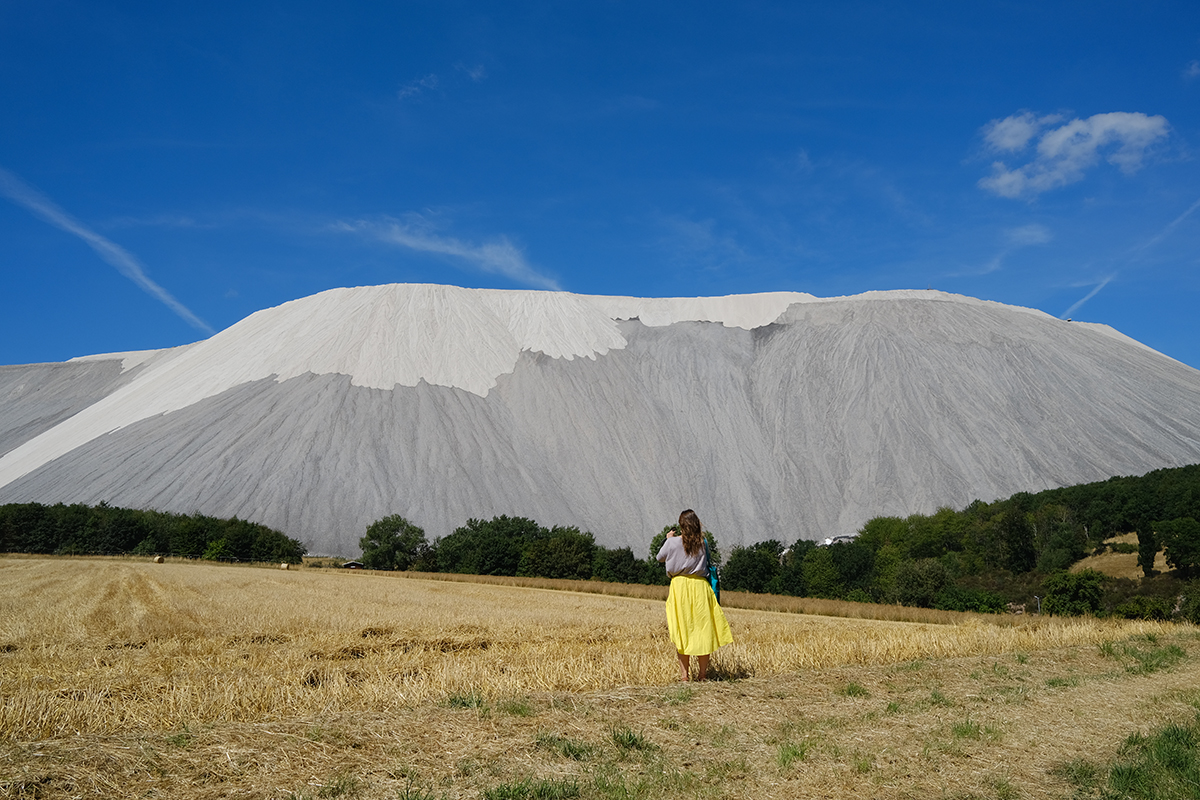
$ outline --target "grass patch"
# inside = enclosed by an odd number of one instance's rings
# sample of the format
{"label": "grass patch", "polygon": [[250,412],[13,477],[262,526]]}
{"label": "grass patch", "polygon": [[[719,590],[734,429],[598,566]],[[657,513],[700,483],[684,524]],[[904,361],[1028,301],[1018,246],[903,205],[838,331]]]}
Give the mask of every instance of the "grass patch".
{"label": "grass patch", "polygon": [[983,734],[983,730],[981,725],[970,720],[966,720],[954,724],[951,729],[952,736],[956,739],[969,739],[978,740],[982,738]]}
{"label": "grass patch", "polygon": [[1102,776],[1101,769],[1093,762],[1082,757],[1056,766],[1051,769],[1051,774],[1064,780],[1074,789],[1073,797],[1077,798],[1092,797],[1097,789]]}
{"label": "grass patch", "polygon": [[664,698],[665,702],[670,705],[681,705],[687,703],[693,698],[695,693],[693,688],[689,686],[679,686],[673,688],[667,692]]}
{"label": "grass patch", "polygon": [[705,772],[708,778],[720,782],[744,778],[749,774],[750,770],[749,766],[744,757],[708,765]]}
{"label": "grass patch", "polygon": [[842,691],[842,694],[848,697],[863,698],[869,697],[869,692],[862,685],[855,683],[848,683]]}
{"label": "grass patch", "polygon": [[1101,654],[1119,661],[1127,673],[1144,675],[1174,668],[1187,657],[1187,652],[1175,644],[1157,647],[1158,637],[1153,635],[1147,635],[1138,638],[1151,646],[1147,648],[1139,647],[1136,639],[1117,644],[1111,641],[1102,642],[1099,646]]}
{"label": "grass patch", "polygon": [[482,694],[474,690],[467,692],[457,692],[449,694],[441,704],[448,708],[469,709],[484,709],[486,706],[485,700]]}
{"label": "grass patch", "polygon": [[1165,726],[1148,736],[1137,734],[1130,736],[1122,746],[1116,762],[1109,770],[1107,786],[1102,796],[1106,799],[1127,798],[1134,800],[1194,800],[1200,796],[1200,716],[1189,724],[1174,724]]}
{"label": "grass patch", "polygon": [[317,793],[317,798],[352,798],[358,796],[361,789],[360,782],[355,776],[341,775],[322,786]]}
{"label": "grass patch", "polygon": [[657,745],[649,741],[641,734],[628,727],[611,729],[611,739],[622,753],[626,753],[630,751],[649,751],[657,749]]}
{"label": "grass patch", "polygon": [[538,732],[536,743],[539,748],[549,750],[565,758],[578,761],[582,761],[592,752],[592,748],[587,744],[569,739],[558,735],[545,732]]}
{"label": "grass patch", "polygon": [[525,780],[498,785],[483,792],[483,800],[566,800],[579,797],[581,792],[576,780],[543,780],[523,779]]}
{"label": "grass patch", "polygon": [[805,760],[808,748],[807,742],[798,744],[789,742],[785,742],[778,745],[776,760],[780,768],[786,770],[794,763]]}
{"label": "grass patch", "polygon": [[178,748],[185,749],[191,745],[195,735],[185,725],[182,731],[165,737],[166,742]]}
{"label": "grass patch", "polygon": [[437,796],[430,792],[409,783],[402,789],[397,792],[397,800],[440,800]]}
{"label": "grass patch", "polygon": [[1106,768],[1082,758],[1062,763],[1051,770],[1052,774],[1066,781],[1073,789],[1072,798],[1098,798],[1102,800],[1194,800],[1200,796],[1200,714],[1189,723],[1165,725],[1148,735],[1136,733],[1128,737],[1122,745],[1114,762]]}
{"label": "grass patch", "polygon": [[1050,688],[1069,688],[1078,687],[1082,681],[1076,676],[1070,676],[1066,677],[1054,677],[1050,678],[1045,681],[1046,686]]}
{"label": "grass patch", "polygon": [[498,710],[509,715],[519,717],[530,717],[535,716],[535,711],[532,705],[526,699],[512,699],[501,702],[497,706]]}

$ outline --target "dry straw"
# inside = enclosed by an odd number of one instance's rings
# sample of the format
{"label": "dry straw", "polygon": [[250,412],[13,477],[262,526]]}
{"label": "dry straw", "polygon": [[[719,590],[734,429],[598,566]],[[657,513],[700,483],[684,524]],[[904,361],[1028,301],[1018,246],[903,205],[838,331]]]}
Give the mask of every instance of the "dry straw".
{"label": "dry straw", "polygon": [[[197,564],[88,559],[0,559],[0,739],[20,741],[126,730],[177,730],[191,724],[239,723],[360,712],[381,713],[428,703],[492,701],[540,692],[575,692],[670,683],[674,670],[658,587],[626,587],[602,594],[533,588],[509,582],[450,581],[331,570],[280,571]],[[884,665],[922,659],[1032,651],[1167,630],[1159,623],[1040,619],[1018,625],[959,616],[955,625],[825,617],[739,608],[733,595],[726,609],[737,641],[713,657],[717,677],[771,676],[837,665]],[[645,592],[651,599],[615,596],[616,592]]]}

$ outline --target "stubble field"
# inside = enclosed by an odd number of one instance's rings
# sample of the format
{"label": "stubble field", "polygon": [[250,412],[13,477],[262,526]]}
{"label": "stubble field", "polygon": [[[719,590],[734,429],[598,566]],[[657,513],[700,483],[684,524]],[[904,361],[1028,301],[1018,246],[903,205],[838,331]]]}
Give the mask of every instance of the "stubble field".
{"label": "stubble field", "polygon": [[690,797],[1065,798],[1073,795],[1072,768],[1111,760],[1128,734],[1194,716],[1200,704],[1196,630],[1156,623],[930,616],[942,624],[843,618],[734,607],[771,600],[730,596],[726,610],[737,642],[714,655],[715,682],[678,685],[658,589],[628,588],[636,597],[320,569],[286,571],[189,563],[156,564],[130,560],[0,558],[0,797],[345,798],[631,798]]}

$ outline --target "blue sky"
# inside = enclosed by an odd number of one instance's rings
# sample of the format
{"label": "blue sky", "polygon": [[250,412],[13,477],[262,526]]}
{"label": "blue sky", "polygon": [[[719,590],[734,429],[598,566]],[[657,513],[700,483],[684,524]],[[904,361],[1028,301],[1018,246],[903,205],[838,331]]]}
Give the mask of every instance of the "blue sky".
{"label": "blue sky", "polygon": [[689,296],[793,289],[828,297],[878,289],[935,288],[1107,324],[1185,363],[1200,368],[1200,14],[1194,2],[525,3],[79,2],[0,0],[0,364],[63,360],[80,354],[177,346],[229,326],[256,310],[338,286],[414,282],[648,296]]}

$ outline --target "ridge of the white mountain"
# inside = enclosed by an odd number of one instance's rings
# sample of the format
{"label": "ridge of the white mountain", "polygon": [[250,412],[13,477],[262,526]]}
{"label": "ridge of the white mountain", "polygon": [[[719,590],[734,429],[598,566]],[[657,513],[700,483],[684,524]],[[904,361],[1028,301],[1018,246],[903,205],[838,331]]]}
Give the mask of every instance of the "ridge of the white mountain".
{"label": "ridge of the white mountain", "polygon": [[[990,302],[928,290],[873,291],[847,298],[819,298],[807,293],[781,292],[694,298],[647,298],[580,295],[566,292],[472,289],[432,284],[395,284],[329,290],[256,312],[204,341],[163,351],[137,351],[106,356],[121,359],[123,371],[139,366],[144,369],[127,385],[0,458],[0,487],[96,438],[147,418],[176,411],[235,387],[267,378],[280,382],[302,375],[347,374],[354,386],[389,390],[422,382],[486,396],[500,376],[511,372],[523,350],[564,359],[593,358],[627,345],[615,321],[635,318],[652,328],[687,321],[706,321],[749,330],[770,324],[792,305],[854,300],[863,302],[923,299],[986,305]],[[1017,311],[1046,316],[1037,310],[1003,306]]]}
{"label": "ridge of the white mountain", "polygon": [[256,312],[206,340],[178,348],[84,357],[78,360],[122,359],[122,370],[144,367],[131,383],[0,458],[0,487],[89,441],[147,418],[179,410],[243,384],[265,379],[280,382],[306,374],[349,374],[352,385],[386,390],[422,383],[457,388],[485,397],[499,376],[512,371],[522,351],[540,352],[555,358],[595,357],[626,346],[615,320],[639,317],[648,325],[667,325],[681,321],[713,321],[733,327],[753,328],[769,324],[792,303],[817,300],[811,294],[783,292],[704,298],[613,298],[544,291],[470,289],[426,283],[332,289]]}

